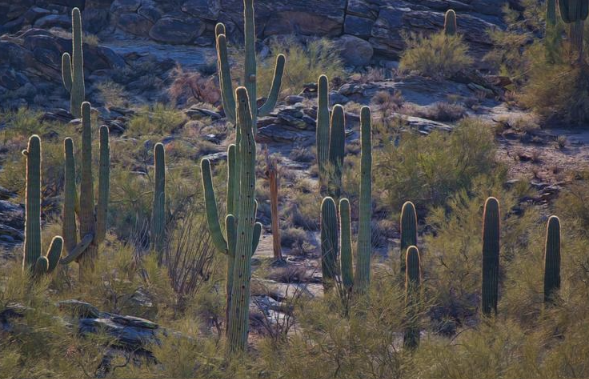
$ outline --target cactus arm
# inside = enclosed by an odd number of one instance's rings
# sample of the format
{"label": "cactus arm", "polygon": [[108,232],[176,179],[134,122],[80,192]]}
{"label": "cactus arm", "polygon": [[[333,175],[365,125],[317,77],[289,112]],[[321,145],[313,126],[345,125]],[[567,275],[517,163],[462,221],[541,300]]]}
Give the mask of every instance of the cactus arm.
{"label": "cactus arm", "polygon": [[76,117],[80,117],[80,108],[85,97],[85,90],[83,64],[83,50],[82,31],[81,14],[79,8],[74,8],[72,11],[72,84],[70,94],[71,113]]}
{"label": "cactus arm", "polygon": [[556,11],[556,0],[547,0],[546,3],[547,10],[546,11],[546,21],[547,25],[553,26],[555,25],[557,20]]}
{"label": "cactus arm", "polygon": [[485,203],[483,219],[483,257],[482,280],[482,308],[483,314],[487,316],[497,312],[499,277],[500,234],[500,212],[499,203],[496,198],[490,197]]}
{"label": "cactus arm", "polygon": [[262,225],[260,222],[256,222],[254,226],[253,235],[253,241],[252,256],[254,255],[259,244],[261,236],[262,230]]}
{"label": "cactus arm", "polygon": [[109,130],[107,126],[101,126],[99,132],[100,143],[99,148],[99,167],[98,198],[96,210],[96,243],[100,244],[104,241],[106,234],[107,226],[110,178],[110,159],[109,136]]}
{"label": "cactus arm", "polygon": [[345,121],[344,110],[341,105],[337,105],[333,108],[331,120],[331,130],[329,144],[329,162],[333,170],[333,174],[328,187],[329,194],[336,199],[340,196],[342,188],[342,180],[343,164],[345,152]]}
{"label": "cactus arm", "polygon": [[26,158],[26,184],[25,207],[25,235],[23,265],[23,270],[29,270],[34,271],[37,260],[41,257],[41,140],[39,136],[34,135],[29,138],[27,150],[23,151],[23,154]]}
{"label": "cactus arm", "polygon": [[225,254],[228,254],[228,244],[222,232],[218,214],[215,195],[212,180],[210,161],[207,159],[202,159],[201,166],[202,180],[205,199],[206,216],[209,229],[213,243],[217,250]]}
{"label": "cactus arm", "polygon": [[340,247],[341,251],[340,260],[340,267],[343,286],[347,293],[351,291],[354,284],[352,257],[351,225],[350,214],[350,204],[348,199],[344,198],[339,201],[340,227]]}
{"label": "cactus arm", "polygon": [[66,52],[62,56],[62,79],[64,86],[68,92],[71,92],[72,86],[72,73],[71,58],[70,54]]}
{"label": "cactus arm", "polygon": [[45,256],[48,262],[47,272],[50,273],[58,266],[61,256],[63,249],[64,242],[63,237],[57,236],[52,240],[49,248]]}
{"label": "cactus arm", "polygon": [[67,137],[64,141],[65,169],[64,199],[63,214],[63,219],[62,232],[65,243],[66,250],[68,253],[73,250],[77,244],[76,208],[76,201],[77,197],[76,192],[76,183],[75,164],[73,140]]}
{"label": "cactus arm", "polygon": [[237,163],[236,162],[236,145],[232,144],[228,147],[227,164],[228,177],[227,184],[227,214],[234,214],[235,210],[235,196],[237,187],[236,180],[237,179],[236,170]]}
{"label": "cactus arm", "polygon": [[419,250],[416,246],[410,246],[406,252],[406,266],[405,277],[406,299],[406,316],[407,327],[404,333],[404,346],[409,349],[414,349],[418,346],[420,338],[420,333],[419,328],[416,324],[418,315],[417,308],[419,306],[420,298],[421,274],[421,266]]}
{"label": "cactus arm", "polygon": [[253,0],[244,0],[244,36],[245,44],[244,83],[245,88],[249,97],[250,109],[252,121],[254,129],[254,135],[257,135],[257,128],[256,124],[257,118],[257,69],[255,45],[256,32],[255,29],[255,21]]}
{"label": "cactus arm", "polygon": [[74,249],[65,257],[60,260],[60,264],[66,265],[78,259],[86,250],[92,242],[95,237],[91,234],[86,234],[82,239],[78,245],[76,245]]}
{"label": "cactus arm", "polygon": [[560,267],[561,263],[560,246],[560,222],[559,218],[555,216],[551,216],[547,222],[544,262],[544,300],[546,305],[554,302],[554,294],[559,289],[561,284]]}
{"label": "cactus arm", "polygon": [[337,234],[337,215],[335,202],[333,198],[329,197],[325,197],[322,202],[321,207],[321,230],[320,234],[321,248],[321,261],[324,292],[326,293],[330,291],[333,286],[334,280],[337,274],[337,267],[336,269],[338,251]]}
{"label": "cactus arm", "polygon": [[223,105],[223,109],[230,122],[235,123],[235,100],[229,62],[228,58],[226,37],[223,33],[217,36],[217,47],[218,63],[220,75],[219,76]]}
{"label": "cactus arm", "polygon": [[154,193],[152,207],[152,214],[151,237],[152,248],[157,254],[158,265],[162,265],[163,259],[165,236],[166,212],[166,178],[165,153],[163,144],[157,143],[154,147],[154,163],[155,169],[154,178]]}
{"label": "cactus arm", "polygon": [[371,116],[369,107],[363,107],[361,111],[361,155],[359,209],[359,224],[356,261],[356,282],[358,289],[362,292],[366,290],[370,283],[370,275],[372,239],[371,228],[372,204],[372,154],[371,131]]}
{"label": "cactus arm", "polygon": [[229,324],[229,313],[231,304],[233,283],[233,276],[235,257],[236,238],[237,236],[236,219],[231,213],[225,217],[225,222],[227,237],[227,246],[228,244],[226,279],[226,307],[225,311],[226,315],[226,331],[228,330]]}
{"label": "cactus arm", "polygon": [[401,260],[400,265],[400,272],[405,273],[406,255],[406,250],[411,246],[417,246],[417,219],[415,207],[412,202],[408,201],[403,204],[400,223],[401,238],[400,255]]}
{"label": "cactus arm", "polygon": [[262,117],[267,115],[273,110],[277,103],[280,92],[284,70],[285,62],[285,55],[279,54],[276,60],[275,70],[274,74],[271,88],[266,101],[258,110],[258,116]]}
{"label": "cactus arm", "polygon": [[35,263],[34,268],[33,266],[34,277],[38,277],[44,274],[48,273],[49,265],[48,259],[44,256],[40,256]]}
{"label": "cactus arm", "polygon": [[316,153],[320,179],[320,186],[323,188],[327,185],[325,175],[326,168],[329,158],[330,119],[329,106],[329,97],[328,80],[325,75],[320,75],[318,82],[318,103],[316,127],[316,143],[317,153]]}
{"label": "cactus arm", "polygon": [[240,156],[239,162],[241,166],[240,171],[240,186],[239,219],[237,225],[237,238],[234,268],[232,294],[229,316],[229,326],[227,336],[229,344],[229,352],[233,353],[246,350],[249,327],[249,307],[251,272],[251,259],[253,247],[253,240],[255,225],[255,181],[256,147],[253,129],[253,124],[247,90],[241,87],[236,90],[237,106],[237,125],[241,130],[241,145],[239,150]]}

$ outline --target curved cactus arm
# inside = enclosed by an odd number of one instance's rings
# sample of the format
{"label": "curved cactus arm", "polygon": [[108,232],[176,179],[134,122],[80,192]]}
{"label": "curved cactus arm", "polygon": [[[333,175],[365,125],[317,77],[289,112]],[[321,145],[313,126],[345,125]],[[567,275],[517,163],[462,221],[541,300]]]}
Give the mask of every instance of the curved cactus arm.
{"label": "curved cactus arm", "polygon": [[66,52],[62,56],[62,79],[64,86],[68,92],[71,92],[72,86],[72,73],[71,58],[70,54]]}
{"label": "curved cactus arm", "polygon": [[262,225],[260,222],[256,222],[254,226],[253,233],[253,243],[252,256],[254,255],[259,244],[261,236],[262,230]]}
{"label": "curved cactus arm", "polygon": [[63,249],[64,241],[61,236],[55,236],[52,241],[45,257],[47,258],[48,262],[48,267],[47,272],[49,273],[53,271],[58,265],[60,260]]}
{"label": "curved cactus arm", "polygon": [[344,287],[347,292],[351,291],[354,284],[352,257],[352,245],[351,228],[350,207],[350,203],[348,199],[344,198],[339,201],[340,225],[340,265],[342,281]]}
{"label": "curved cactus arm", "polygon": [[221,229],[213,185],[210,165],[210,161],[207,159],[203,159],[201,163],[201,173],[205,199],[206,217],[213,243],[218,251],[227,254],[228,252],[228,245]]}
{"label": "curved cactus arm", "polygon": [[98,199],[96,213],[96,242],[100,243],[104,241],[106,235],[110,182],[110,159],[109,136],[109,131],[108,127],[104,125],[100,127],[99,134],[100,141],[99,150],[99,166]]}
{"label": "curved cactus arm", "polygon": [[223,33],[217,36],[217,50],[219,71],[220,73],[219,77],[224,111],[230,122],[235,123],[236,119],[235,111],[236,107],[235,99],[233,90],[233,86],[230,69],[227,50],[227,42],[226,37]]}
{"label": "curved cactus arm", "polygon": [[333,109],[331,117],[331,126],[329,144],[329,163],[333,169],[333,173],[328,187],[328,191],[331,197],[335,199],[339,199],[342,189],[342,177],[345,152],[345,116],[343,107],[340,105],[336,105]]}
{"label": "curved cactus arm", "polygon": [[94,237],[92,234],[86,234],[82,239],[78,245],[65,257],[60,260],[60,264],[66,265],[72,262],[82,255],[93,241]]}
{"label": "curved cactus arm", "polygon": [[285,62],[285,56],[281,54],[277,56],[274,75],[272,85],[266,101],[258,110],[258,116],[262,117],[267,115],[273,110],[277,103],[280,92],[284,70]]}

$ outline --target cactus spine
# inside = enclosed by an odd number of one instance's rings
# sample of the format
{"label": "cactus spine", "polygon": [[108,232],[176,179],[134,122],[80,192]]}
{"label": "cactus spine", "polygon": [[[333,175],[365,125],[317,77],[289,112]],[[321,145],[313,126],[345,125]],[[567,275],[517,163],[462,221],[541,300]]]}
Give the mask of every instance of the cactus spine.
{"label": "cactus spine", "polygon": [[[73,187],[75,190],[75,184],[70,181],[66,184],[66,203],[64,207],[64,225],[66,221],[70,225],[66,239],[66,245],[69,249],[74,246],[66,257],[60,261],[64,264],[68,264],[75,260],[80,264],[80,277],[82,278],[85,271],[94,271],[94,261],[97,255],[99,244],[103,242],[105,237],[107,226],[110,170],[110,159],[109,134],[108,127],[102,126],[99,131],[100,138],[99,149],[98,201],[95,207],[94,184],[92,169],[92,128],[90,118],[90,103],[84,102],[81,107],[82,121],[82,144],[81,179],[78,212],[80,242],[75,246],[75,233],[72,232],[71,223],[74,222],[71,217],[71,209],[76,207],[75,195],[67,194]],[[73,144],[65,140],[66,170],[72,172],[72,168],[75,164],[73,154]]]}
{"label": "cactus spine", "polygon": [[547,225],[544,261],[544,299],[545,303],[549,303],[553,302],[555,292],[559,290],[561,285],[560,268],[561,257],[560,254],[560,222],[559,218],[555,216],[551,216],[548,221]]}
{"label": "cactus spine", "polygon": [[325,294],[333,288],[335,278],[338,273],[337,265],[338,253],[338,235],[337,231],[338,227],[337,213],[334,199],[330,197],[325,197],[322,202],[321,209],[321,233],[320,231],[321,245],[322,279]]}
{"label": "cactus spine", "polygon": [[[257,117],[267,116],[275,106],[279,95],[285,62],[285,58],[282,54],[277,56],[274,75],[272,85],[267,100],[261,107],[257,108],[257,70],[255,46],[255,24],[253,0],[244,0],[244,26],[245,48],[245,64],[244,85],[248,93],[252,120],[254,127],[254,135],[257,135]],[[235,111],[236,107],[227,49],[226,27],[220,23],[215,28],[218,62],[219,79],[224,109],[229,120],[234,123],[236,122],[236,116]]]}
{"label": "cactus spine", "polygon": [[456,35],[457,31],[457,19],[455,11],[451,9],[450,9],[446,11],[445,15],[444,30],[444,34],[448,36],[452,36]]}
{"label": "cactus spine", "polygon": [[405,202],[402,208],[400,224],[401,237],[400,258],[401,258],[400,265],[400,272],[405,273],[406,258],[405,253],[410,246],[417,246],[417,219],[415,207],[412,202]]}
{"label": "cactus spine", "polygon": [[483,257],[482,280],[482,308],[483,314],[487,316],[497,312],[499,277],[500,236],[500,209],[498,199],[491,197],[486,200],[484,208],[483,223]]}
{"label": "cactus spine", "polygon": [[70,110],[71,114],[78,118],[81,117],[80,109],[85,97],[85,90],[83,66],[83,50],[81,13],[77,7],[72,10],[72,56],[68,53],[62,54],[62,77],[63,83],[66,89],[70,94]]}
{"label": "cactus spine", "polygon": [[420,338],[420,333],[419,328],[416,324],[419,313],[417,312],[420,300],[421,284],[421,269],[420,254],[418,248],[415,246],[410,246],[406,252],[406,266],[405,277],[406,299],[406,309],[407,327],[404,334],[404,346],[409,349],[414,349],[418,346]]}
{"label": "cactus spine", "polygon": [[340,200],[339,204],[340,226],[340,244],[341,248],[340,257],[340,265],[342,282],[344,289],[347,294],[351,292],[354,282],[352,260],[351,222],[350,211],[350,204],[349,200],[344,198]]}
{"label": "cactus spine", "polygon": [[166,184],[166,177],[165,154],[163,144],[157,143],[154,147],[154,164],[155,168],[154,179],[154,192],[152,208],[151,238],[152,248],[157,254],[158,265],[161,265],[163,261],[166,221],[166,192],[165,188]]}
{"label": "cactus spine", "polygon": [[329,165],[331,169],[330,174],[330,178],[328,186],[328,194],[335,199],[339,199],[342,188],[342,182],[343,164],[345,153],[345,123],[344,110],[341,105],[336,105],[333,109],[331,117],[331,128],[329,144]]}
{"label": "cactus spine", "polygon": [[317,161],[319,170],[319,180],[321,188],[321,192],[324,193],[324,189],[327,185],[326,171],[329,160],[330,121],[329,102],[329,87],[328,78],[324,75],[320,75],[318,82],[318,104],[316,126]]}
{"label": "cactus spine", "polygon": [[26,158],[26,163],[25,230],[24,257],[23,258],[23,270],[28,270],[36,275],[39,275],[53,271],[57,265],[61,256],[63,244],[63,239],[59,236],[54,237],[47,253],[43,256],[41,251],[42,247],[41,234],[41,142],[40,136],[32,135],[29,140],[27,150],[23,151],[23,154]]}
{"label": "cactus spine", "polygon": [[356,263],[356,287],[361,292],[365,292],[370,283],[370,272],[372,239],[371,228],[372,204],[371,190],[372,188],[372,153],[371,130],[371,115],[369,107],[363,107],[361,111],[361,153],[359,214],[359,224],[357,248]]}

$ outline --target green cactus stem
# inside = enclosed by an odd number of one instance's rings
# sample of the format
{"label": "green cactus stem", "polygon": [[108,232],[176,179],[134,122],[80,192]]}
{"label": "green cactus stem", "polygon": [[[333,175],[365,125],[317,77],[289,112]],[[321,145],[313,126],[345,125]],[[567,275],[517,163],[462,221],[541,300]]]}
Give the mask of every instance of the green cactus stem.
{"label": "green cactus stem", "polygon": [[328,186],[328,194],[335,199],[340,199],[342,188],[342,181],[343,167],[345,152],[345,122],[344,109],[340,104],[333,107],[331,122],[331,128],[329,146],[329,154],[330,178]]}
{"label": "green cactus stem", "polygon": [[483,257],[482,280],[482,310],[484,315],[488,316],[497,313],[499,278],[500,237],[500,209],[498,199],[491,197],[486,200],[484,208],[483,223]]}
{"label": "green cactus stem", "polygon": [[72,56],[68,53],[62,54],[62,77],[63,83],[66,89],[70,94],[70,110],[71,114],[78,118],[81,117],[80,109],[85,97],[85,90],[83,66],[83,50],[81,14],[79,8],[73,8],[72,13]]}
{"label": "green cactus stem", "polygon": [[[255,21],[253,0],[244,0],[244,32],[245,40],[244,85],[251,100],[250,104],[252,121],[254,126],[254,135],[257,135],[257,117],[266,116],[274,109],[279,95],[285,62],[285,58],[282,54],[277,56],[274,75],[272,85],[266,101],[261,107],[257,108],[257,70],[255,44]],[[218,66],[220,84],[224,110],[228,118],[231,122],[235,123],[236,119],[235,109],[235,99],[228,57],[227,48],[226,27],[222,24],[217,24],[215,29],[217,46]]]}
{"label": "green cactus stem", "polygon": [[318,104],[316,126],[316,151],[319,174],[319,180],[321,188],[321,193],[324,194],[327,185],[326,170],[329,160],[330,121],[329,100],[329,85],[327,76],[321,75],[318,81]]}
{"label": "green cactus stem", "polygon": [[360,118],[361,124],[361,158],[360,179],[359,212],[359,224],[357,248],[356,263],[356,287],[359,292],[364,292],[368,289],[370,282],[370,273],[372,246],[371,219],[372,213],[372,152],[371,129],[371,115],[369,107],[362,107]]}
{"label": "green cactus stem", "polygon": [[107,126],[104,125],[99,128],[99,163],[98,198],[96,209],[96,240],[98,244],[101,244],[105,239],[107,227],[108,206],[110,187],[110,158],[109,135],[109,130]]}
{"label": "green cactus stem", "polygon": [[569,38],[572,48],[572,50],[578,52],[577,63],[581,63],[583,60],[583,46],[584,22],[587,18],[589,14],[589,2],[586,0],[559,0],[558,3],[560,10],[561,17],[565,23],[569,24]]}
{"label": "green cactus stem", "polygon": [[560,249],[560,222],[559,218],[555,216],[551,216],[547,222],[544,262],[544,300],[547,305],[554,301],[554,296],[559,289],[561,284],[560,267],[561,262]]}
{"label": "green cactus stem", "polygon": [[351,293],[354,283],[352,257],[351,223],[350,208],[350,203],[348,199],[344,198],[339,201],[340,229],[340,244],[341,248],[340,261],[341,277],[344,290],[347,294]]}
{"label": "green cactus stem", "polygon": [[25,235],[23,265],[23,270],[27,270],[37,276],[45,273],[49,273],[55,269],[62,253],[63,241],[62,237],[58,236],[54,237],[47,253],[43,256],[41,251],[42,247],[41,232],[41,142],[40,136],[32,135],[29,140],[27,150],[23,151],[23,154],[26,158],[26,184],[25,207]]}
{"label": "green cactus stem", "polygon": [[556,0],[547,0],[546,3],[546,8],[547,6],[546,13],[546,21],[547,25],[552,26],[556,25],[557,18],[556,13]]}
{"label": "green cactus stem", "polygon": [[322,272],[324,292],[328,293],[333,287],[336,276],[338,273],[337,266],[338,252],[337,213],[334,199],[330,197],[324,197],[321,207],[321,252]]}
{"label": "green cactus stem", "polygon": [[446,11],[445,15],[444,30],[444,34],[448,36],[452,36],[456,35],[457,31],[457,19],[455,11],[451,9],[450,9]]}
{"label": "green cactus stem", "polygon": [[158,264],[160,267],[163,262],[166,222],[166,173],[164,145],[158,142],[154,147],[154,164],[155,168],[154,179],[154,190],[152,208],[151,239],[152,249],[156,252]]}
{"label": "green cactus stem", "polygon": [[62,231],[66,250],[68,254],[76,247],[78,239],[77,235],[76,214],[76,204],[77,200],[76,185],[76,175],[73,140],[67,137],[64,141],[65,169],[64,200],[63,212]]}
{"label": "green cactus stem", "polygon": [[420,303],[421,287],[421,266],[419,250],[416,246],[410,246],[406,252],[406,265],[405,278],[406,300],[406,317],[407,326],[404,335],[404,346],[409,349],[415,349],[419,345],[420,335],[420,331],[418,326],[417,319],[419,314],[418,309]]}
{"label": "green cactus stem", "polygon": [[409,201],[404,203],[401,211],[400,230],[401,234],[400,249],[400,272],[405,274],[405,268],[406,260],[405,253],[410,246],[417,246],[417,218],[415,206],[412,202]]}

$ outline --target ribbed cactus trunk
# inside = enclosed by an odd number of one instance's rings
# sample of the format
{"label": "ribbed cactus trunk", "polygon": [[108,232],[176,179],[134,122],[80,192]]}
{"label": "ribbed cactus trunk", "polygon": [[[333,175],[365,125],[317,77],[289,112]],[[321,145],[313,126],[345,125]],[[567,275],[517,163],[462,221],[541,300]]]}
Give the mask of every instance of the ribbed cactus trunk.
{"label": "ribbed cactus trunk", "polygon": [[330,197],[323,198],[321,209],[321,230],[320,235],[321,241],[321,254],[322,276],[322,280],[325,294],[330,292],[334,285],[335,278],[338,273],[337,267],[338,257],[338,224],[336,207],[334,199]]}
{"label": "ribbed cactus trunk", "polygon": [[560,268],[561,263],[560,248],[560,222],[559,218],[555,216],[551,216],[548,221],[547,225],[544,262],[544,300],[547,305],[553,303],[555,294],[560,288],[561,283]]}
{"label": "ribbed cactus trunk", "polygon": [[416,246],[410,246],[406,252],[405,291],[406,289],[406,320],[407,326],[404,333],[404,346],[409,349],[414,349],[418,347],[420,339],[420,330],[418,325],[419,309],[421,294],[421,266],[419,250]]}
{"label": "ribbed cactus trunk", "polygon": [[403,275],[405,273],[406,257],[406,251],[411,246],[417,246],[417,217],[415,207],[412,202],[405,202],[402,207],[400,225],[401,236],[400,247],[400,271]]}
{"label": "ribbed cactus trunk", "polygon": [[68,254],[72,252],[76,246],[78,242],[76,219],[76,203],[77,201],[76,174],[73,139],[67,137],[64,141],[65,168],[64,201],[63,209],[62,232],[66,250]]}
{"label": "ribbed cactus trunk", "polygon": [[340,200],[339,204],[340,226],[340,245],[341,249],[340,254],[340,264],[342,284],[346,295],[350,294],[354,285],[353,267],[352,263],[353,259],[352,246],[351,227],[350,204],[349,200],[344,198]]}
{"label": "ribbed cactus trunk", "polygon": [[278,169],[276,159],[270,158],[268,152],[266,149],[266,177],[269,183],[270,195],[271,221],[271,229],[273,241],[273,255],[275,261],[281,261],[283,260],[280,236],[278,205],[279,195],[278,190],[279,186]]}
{"label": "ribbed cactus trunk", "polygon": [[109,130],[107,126],[104,125],[99,128],[99,165],[98,198],[96,208],[96,243],[100,244],[105,240],[107,227],[108,207],[110,188],[110,155],[109,134]]}
{"label": "ribbed cactus trunk", "polygon": [[483,223],[483,256],[482,279],[482,310],[484,315],[488,316],[492,314],[497,314],[499,279],[500,240],[500,209],[498,199],[491,197],[486,200],[484,208]]}
{"label": "ribbed cactus trunk", "polygon": [[455,11],[451,9],[450,9],[446,11],[445,15],[444,30],[444,34],[448,36],[452,36],[456,35],[457,31],[457,19]]}
{"label": "ribbed cactus trunk", "polygon": [[577,56],[576,60],[579,64],[583,62],[583,44],[584,24],[584,20],[586,20],[589,14],[589,1],[585,0],[559,0],[558,3],[560,10],[561,17],[565,23],[569,24],[569,38],[572,49],[572,51],[577,52]]}
{"label": "ribbed cactus trunk", "polygon": [[42,247],[41,232],[41,139],[36,134],[30,137],[27,149],[23,153],[26,158],[26,184],[25,207],[25,235],[23,265],[23,270],[27,270],[37,276],[43,274],[52,272],[57,266],[62,253],[63,241],[62,237],[58,236],[54,237],[51,243],[47,254],[43,256],[41,251]]}
{"label": "ribbed cactus trunk", "polygon": [[166,211],[166,173],[164,145],[158,142],[154,147],[154,189],[152,207],[151,234],[151,239],[152,248],[157,255],[157,263],[161,266],[163,262],[165,235]]}
{"label": "ribbed cactus trunk", "polygon": [[324,195],[328,184],[327,173],[327,168],[329,160],[330,121],[329,102],[329,87],[328,78],[324,75],[320,75],[318,82],[318,104],[316,126],[316,156],[319,173],[320,194]]}
{"label": "ribbed cactus trunk", "polygon": [[[245,47],[244,78],[243,82],[249,96],[252,121],[254,128],[254,135],[257,135],[257,120],[258,116],[265,116],[269,114],[275,106],[279,96],[285,61],[285,57],[282,54],[277,56],[274,75],[272,85],[266,101],[261,107],[257,108],[257,72],[255,42],[256,38],[255,25],[255,18],[253,0],[244,0],[244,31]],[[222,24],[217,24],[215,29],[217,48],[219,78],[224,110],[229,120],[234,123],[236,122],[235,105],[236,105],[227,52],[226,27]]]}
{"label": "ribbed cactus trunk", "polygon": [[361,157],[360,178],[359,221],[358,240],[357,245],[355,285],[357,290],[361,293],[365,292],[368,288],[370,284],[370,276],[372,245],[371,221],[372,211],[372,152],[371,129],[371,116],[369,107],[363,107],[361,111]]}
{"label": "ribbed cactus trunk", "polygon": [[556,17],[556,0],[547,0],[546,3],[546,21],[547,25],[551,27],[555,25],[557,20]]}
{"label": "ribbed cactus trunk", "polygon": [[336,200],[340,198],[342,189],[342,183],[343,167],[345,152],[345,121],[344,110],[341,105],[335,105],[333,109],[331,117],[331,126],[329,144],[329,156],[330,176],[328,186],[328,194]]}
{"label": "ribbed cactus trunk", "polygon": [[85,96],[85,90],[83,66],[83,49],[81,13],[77,7],[72,10],[72,56],[68,53],[62,54],[62,78],[65,88],[70,94],[70,110],[71,114],[78,118],[81,117],[81,106]]}
{"label": "ribbed cactus trunk", "polygon": [[256,146],[247,90],[241,87],[236,90],[237,106],[237,126],[241,131],[241,139],[239,151],[240,155],[238,162],[240,166],[239,190],[240,192],[237,229],[237,237],[233,275],[233,281],[232,296],[229,315],[228,339],[230,352],[246,351],[249,328],[249,311],[251,268],[251,258],[254,252],[255,241],[254,237],[256,225],[255,218],[256,207],[255,198],[255,184]]}

